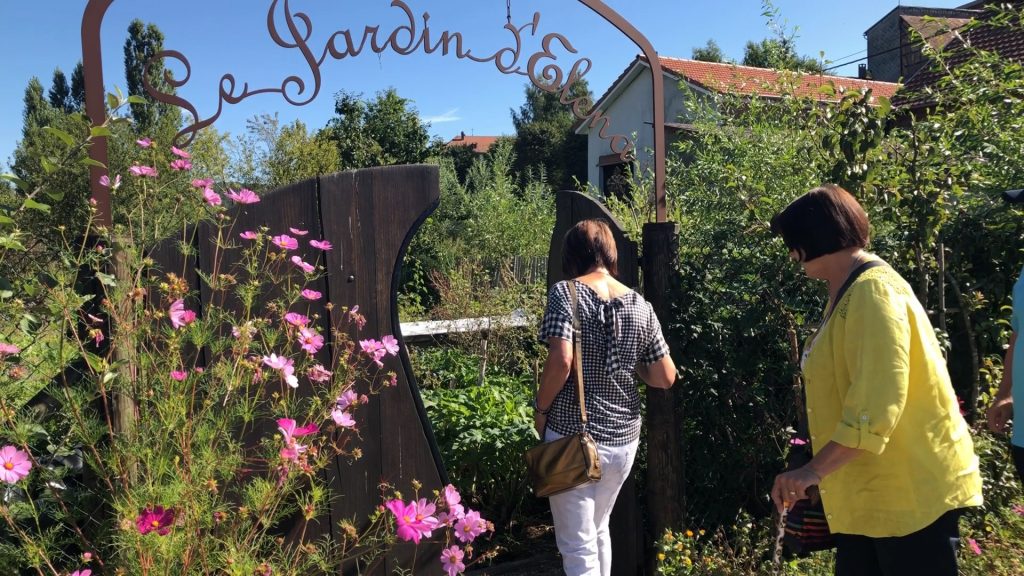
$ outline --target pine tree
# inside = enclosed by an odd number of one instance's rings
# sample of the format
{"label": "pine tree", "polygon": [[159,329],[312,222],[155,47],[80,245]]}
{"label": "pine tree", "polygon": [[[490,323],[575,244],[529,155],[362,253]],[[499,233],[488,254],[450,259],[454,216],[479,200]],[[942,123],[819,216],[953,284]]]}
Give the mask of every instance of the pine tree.
{"label": "pine tree", "polygon": [[127,38],[124,45],[124,59],[127,89],[129,95],[138,95],[146,99],[150,104],[131,104],[131,113],[137,133],[144,136],[155,137],[168,143],[178,129],[181,121],[180,111],[177,107],[157,102],[146,92],[144,80],[145,66],[150,63],[149,77],[154,87],[165,94],[175,92],[164,80],[164,66],[161,60],[150,60],[163,49],[164,35],[155,24],[144,24],[141,20],[135,19],[129,25]]}
{"label": "pine tree", "polygon": [[80,60],[76,65],[71,77],[70,92],[70,98],[71,104],[74,110],[80,111],[84,109],[85,101],[85,91],[84,68],[83,64]]}
{"label": "pine tree", "polygon": [[51,87],[48,93],[48,101],[53,108],[67,112],[72,112],[72,108],[70,96],[71,90],[66,77],[59,67],[54,70]]}

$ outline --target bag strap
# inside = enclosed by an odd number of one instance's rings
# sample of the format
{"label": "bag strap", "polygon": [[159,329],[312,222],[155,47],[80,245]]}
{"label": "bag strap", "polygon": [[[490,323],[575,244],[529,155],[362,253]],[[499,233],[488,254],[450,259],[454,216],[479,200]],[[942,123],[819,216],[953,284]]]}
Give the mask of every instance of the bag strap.
{"label": "bag strap", "polygon": [[[835,309],[847,291],[862,273],[872,268],[885,265],[884,261],[877,259],[863,263],[851,272],[838,291],[835,297],[831,303],[821,324],[817,330],[823,330]],[[803,439],[808,443],[808,452],[811,452],[809,425],[806,412],[805,390],[801,388],[800,392],[795,399],[797,405],[798,423],[797,435]]]}
{"label": "bag strap", "polygon": [[818,330],[823,329],[830,318],[836,307],[847,291],[862,273],[872,268],[885,265],[884,261],[880,260],[872,260],[862,264],[852,271],[838,291],[834,299],[831,303],[825,317]]}
{"label": "bag strap", "polygon": [[571,298],[574,348],[574,362],[576,374],[577,389],[580,408],[581,419],[584,433],[586,431],[587,419],[585,404],[582,362],[581,329],[581,324],[578,311],[578,299],[577,290],[574,279],[567,282],[569,289]]}

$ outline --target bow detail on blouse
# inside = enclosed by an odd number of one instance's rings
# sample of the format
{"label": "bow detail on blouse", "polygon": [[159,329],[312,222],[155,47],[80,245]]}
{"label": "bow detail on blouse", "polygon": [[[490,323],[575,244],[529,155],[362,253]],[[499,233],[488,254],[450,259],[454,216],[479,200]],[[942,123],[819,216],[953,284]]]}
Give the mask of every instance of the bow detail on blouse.
{"label": "bow detail on blouse", "polygon": [[609,301],[600,301],[597,306],[597,318],[602,327],[601,331],[605,349],[605,367],[608,377],[614,377],[621,369],[618,350],[618,340],[620,336],[620,330],[617,312],[625,308],[625,304],[620,298]]}

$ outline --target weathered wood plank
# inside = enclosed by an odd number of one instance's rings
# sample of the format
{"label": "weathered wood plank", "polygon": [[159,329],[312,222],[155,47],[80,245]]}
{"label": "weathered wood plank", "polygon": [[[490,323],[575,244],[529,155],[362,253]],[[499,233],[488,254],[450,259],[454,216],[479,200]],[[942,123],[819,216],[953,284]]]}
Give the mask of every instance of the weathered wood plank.
{"label": "weathered wood plank", "polygon": [[[647,388],[648,448],[648,470],[657,470],[658,474],[648,474],[646,490],[651,535],[659,537],[666,528],[677,528],[681,525],[685,499],[682,464],[682,446],[679,439],[680,419],[677,411],[679,386],[667,390]],[[672,293],[672,283],[676,277],[674,264],[678,254],[678,225],[673,223],[647,223],[643,229],[644,255],[644,284],[647,297],[662,323],[670,317],[671,303],[666,296]]]}
{"label": "weathered wood plank", "polygon": [[[401,261],[408,243],[424,219],[436,208],[439,198],[438,170],[431,166],[401,166],[369,169],[323,177],[321,183],[324,228],[328,239],[337,246],[328,259],[330,272],[329,293],[336,306],[358,304],[367,321],[363,336],[376,338],[392,333],[402,341],[396,299]],[[335,489],[342,495],[331,508],[333,517],[365,517],[379,501],[379,483],[385,482],[401,490],[406,498],[412,497],[411,483],[414,479],[422,484],[421,494],[428,497],[442,487],[445,476],[430,426],[420,399],[404,345],[399,358],[386,358],[383,370],[397,373],[397,385],[385,389],[365,407],[366,419],[363,430],[363,458],[351,464],[340,463]],[[413,557],[412,549],[400,544],[390,551],[379,573],[392,573],[396,559],[407,568]],[[429,544],[417,554],[416,574],[437,560],[438,546]]]}
{"label": "weathered wood plank", "polygon": [[550,245],[548,264],[548,286],[565,279],[562,269],[562,245],[564,237],[570,228],[580,221],[590,219],[601,219],[609,223],[618,251],[618,273],[616,277],[619,281],[639,291],[640,283],[638,251],[637,243],[627,237],[623,231],[623,227],[605,207],[590,196],[575,191],[559,191],[556,195],[556,220]]}

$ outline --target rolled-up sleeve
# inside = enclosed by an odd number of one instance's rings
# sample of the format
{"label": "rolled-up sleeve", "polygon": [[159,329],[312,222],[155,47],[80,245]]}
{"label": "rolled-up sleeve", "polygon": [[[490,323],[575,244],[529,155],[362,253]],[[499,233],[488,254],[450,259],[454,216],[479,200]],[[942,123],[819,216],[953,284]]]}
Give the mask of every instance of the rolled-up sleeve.
{"label": "rolled-up sleeve", "polygon": [[842,416],[831,440],[845,446],[864,450],[877,454],[882,453],[903,412],[908,397],[911,330],[908,315],[906,297],[881,281],[870,281],[858,285],[851,291],[846,320],[845,353],[850,380],[850,385],[843,399]]}

